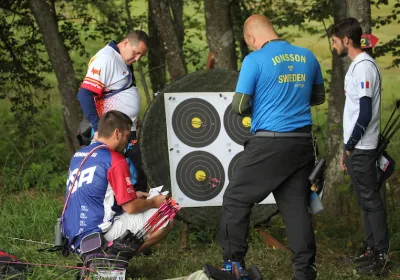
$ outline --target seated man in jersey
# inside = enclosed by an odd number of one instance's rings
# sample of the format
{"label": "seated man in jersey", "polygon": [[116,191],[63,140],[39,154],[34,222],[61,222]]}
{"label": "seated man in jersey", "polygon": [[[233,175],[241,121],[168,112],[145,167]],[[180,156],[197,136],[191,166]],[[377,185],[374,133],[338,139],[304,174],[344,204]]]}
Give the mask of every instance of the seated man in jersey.
{"label": "seated man in jersey", "polygon": [[[83,237],[95,232],[102,232],[106,241],[113,241],[125,234],[128,230],[134,233],[138,232],[148,220],[166,200],[166,196],[160,195],[147,199],[150,194],[135,190],[130,179],[129,167],[122,153],[127,144],[131,131],[132,121],[127,115],[118,111],[108,111],[99,120],[97,141],[75,153],[70,164],[69,175],[66,192],[66,207],[63,219],[63,232],[68,241],[68,245],[75,253],[80,253],[80,242]],[[172,227],[172,223],[169,223],[147,239],[137,252],[140,252],[161,241],[167,234]],[[73,184],[73,191],[69,190]]]}

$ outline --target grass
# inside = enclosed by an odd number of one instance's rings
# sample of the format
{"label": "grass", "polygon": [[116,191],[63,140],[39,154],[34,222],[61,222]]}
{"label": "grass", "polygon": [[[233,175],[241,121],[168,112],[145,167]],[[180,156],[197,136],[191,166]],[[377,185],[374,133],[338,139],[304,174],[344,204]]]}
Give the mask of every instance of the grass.
{"label": "grass", "polygon": [[[48,280],[53,279],[67,270],[62,268],[63,265],[76,265],[78,261],[77,256],[62,257],[59,253],[37,252],[39,248],[48,247],[44,245],[8,239],[13,237],[51,243],[53,242],[53,227],[56,219],[61,211],[63,196],[30,191],[11,195],[4,193],[0,193],[0,247],[20,258],[24,261],[42,264],[56,264],[60,267],[34,267],[33,274],[29,276],[28,280]],[[181,222],[177,222],[175,228],[163,242],[154,248],[152,256],[139,256],[133,259],[128,269],[134,280],[156,280],[172,278],[188,275],[202,268],[207,263],[216,266],[222,265],[222,253],[217,241],[217,228],[189,228],[187,238],[187,249],[181,249],[180,244],[181,240],[180,236]],[[323,216],[318,216],[314,219],[316,240],[318,245],[317,264],[319,271],[319,279],[362,279],[354,274],[352,266],[343,262],[345,255],[354,254],[361,237],[357,232],[357,226],[348,225],[347,218],[339,217],[334,224],[325,221]],[[246,260],[249,266],[257,265],[265,279],[288,279],[292,276],[291,255],[281,250],[276,250],[266,247],[258,233],[252,228],[250,236],[250,247]],[[266,230],[287,246],[287,242],[281,217],[276,216]],[[396,268],[388,279],[399,279],[400,271]],[[72,272],[56,279],[72,279]]]}

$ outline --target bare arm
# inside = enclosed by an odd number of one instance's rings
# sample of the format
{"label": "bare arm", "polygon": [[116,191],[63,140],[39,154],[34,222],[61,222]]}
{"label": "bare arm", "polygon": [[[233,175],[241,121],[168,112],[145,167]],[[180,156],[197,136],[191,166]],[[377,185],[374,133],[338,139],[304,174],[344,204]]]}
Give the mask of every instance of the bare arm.
{"label": "bare arm", "polygon": [[149,209],[154,208],[159,208],[166,200],[166,196],[162,195],[159,195],[154,197],[150,199],[145,199],[148,195],[148,193],[144,193],[139,191],[140,192],[136,192],[138,198],[135,199],[127,202],[121,205],[124,211],[129,214],[141,213]]}

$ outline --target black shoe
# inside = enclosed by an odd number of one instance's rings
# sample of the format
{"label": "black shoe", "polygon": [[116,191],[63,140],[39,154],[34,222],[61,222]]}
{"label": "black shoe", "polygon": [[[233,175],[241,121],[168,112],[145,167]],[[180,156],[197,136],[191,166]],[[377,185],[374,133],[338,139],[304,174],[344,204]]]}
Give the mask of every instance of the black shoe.
{"label": "black shoe", "polygon": [[317,268],[314,266],[316,265],[310,265],[300,270],[296,270],[294,275],[293,280],[315,280],[317,277]]}
{"label": "black shoe", "polygon": [[374,254],[374,250],[368,247],[367,247],[364,252],[360,255],[356,257],[353,258],[351,262],[358,265],[357,268],[360,267],[371,264],[375,258],[376,251]]}
{"label": "black shoe", "polygon": [[389,271],[390,273],[390,257],[385,253],[382,252],[377,255],[374,258],[369,264],[356,268],[357,272],[362,275],[376,275],[374,276],[386,275]]}

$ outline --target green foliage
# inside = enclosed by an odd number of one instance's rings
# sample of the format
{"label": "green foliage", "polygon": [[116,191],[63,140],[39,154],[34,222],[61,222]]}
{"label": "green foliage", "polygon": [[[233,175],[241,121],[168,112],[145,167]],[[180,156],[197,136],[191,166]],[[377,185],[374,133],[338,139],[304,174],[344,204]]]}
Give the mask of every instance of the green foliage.
{"label": "green foliage", "polygon": [[185,3],[185,5],[190,5],[191,11],[184,13],[183,17],[184,27],[184,41],[183,48],[185,59],[189,69],[193,69],[193,71],[198,71],[204,69],[204,55],[207,55],[208,46],[205,40],[205,25],[203,12],[204,8],[203,1],[190,1],[190,3]]}
{"label": "green foliage", "polygon": [[86,54],[85,46],[81,40],[80,38],[80,34],[81,30],[77,25],[72,22],[67,21],[63,21],[60,25],[59,30],[60,33],[63,38],[63,41],[68,51],[74,50],[78,50],[80,56],[84,56],[89,57],[87,53]]}
{"label": "green foliage", "polygon": [[64,189],[67,176],[67,172],[56,172],[55,167],[53,163],[49,161],[43,161],[39,163],[32,163],[29,167],[24,173],[23,178],[23,185],[24,189],[27,189],[33,187],[40,190],[47,191],[45,190],[56,191],[62,190]]}
{"label": "green foliage", "polygon": [[0,134],[0,146],[9,148],[0,150],[0,188],[12,191],[16,191],[33,188],[38,190],[49,191],[59,191],[64,189],[68,169],[69,155],[66,150],[63,137],[61,116],[60,109],[49,110],[49,108],[41,111],[33,116],[29,127],[20,128],[14,115],[8,112],[7,106],[3,105],[0,116],[1,117]]}
{"label": "green foliage", "polygon": [[36,90],[44,92],[52,87],[45,82],[42,73],[47,73],[51,72],[51,66],[45,54],[45,50],[42,44],[38,29],[33,19],[26,9],[21,8],[21,12],[17,14],[4,10],[0,14],[0,64],[4,66],[0,72],[0,85],[2,89],[0,92],[0,99],[7,98],[11,103],[11,110],[19,120],[20,127],[28,126],[33,115],[48,105],[49,94],[35,94]]}
{"label": "green foliage", "polygon": [[85,1],[73,0],[70,4],[75,14],[76,17],[86,25],[82,28],[85,33],[91,35],[85,38],[94,40],[101,37],[104,41],[119,40],[125,36],[130,30],[137,29],[147,30],[147,15],[144,13],[135,13],[131,17],[129,1],[118,1],[96,0],[89,0]]}
{"label": "green foliage", "polygon": [[[375,57],[383,56],[391,53],[394,58],[390,67],[400,67],[400,35],[397,36],[390,40],[386,42],[382,45],[378,46],[374,49],[374,53]],[[399,25],[400,21],[397,16],[400,15],[400,0],[396,0],[396,2],[393,7],[391,14],[383,16],[379,16],[373,20],[373,26],[377,29],[383,26],[391,24],[395,24]],[[388,5],[388,2],[378,1],[377,6],[382,5]]]}
{"label": "green foliage", "polygon": [[303,7],[305,6],[306,7],[305,12],[304,14],[306,19],[310,20],[314,20],[318,22],[322,22],[327,19],[332,15],[332,1],[328,0],[321,0],[317,1],[313,0],[315,1],[303,1]]}
{"label": "green foliage", "polygon": [[248,16],[256,13],[263,14],[272,20],[275,28],[279,31],[281,37],[290,40],[300,35],[296,32],[280,31],[285,27],[292,27],[304,32],[311,34],[321,33],[321,26],[317,26],[308,24],[309,21],[314,20],[321,21],[329,17],[331,11],[330,6],[330,2],[326,0],[322,1],[312,0],[314,1],[293,1],[287,0],[271,1],[273,0],[263,1],[251,0],[253,1],[242,1],[241,6],[244,14]]}

